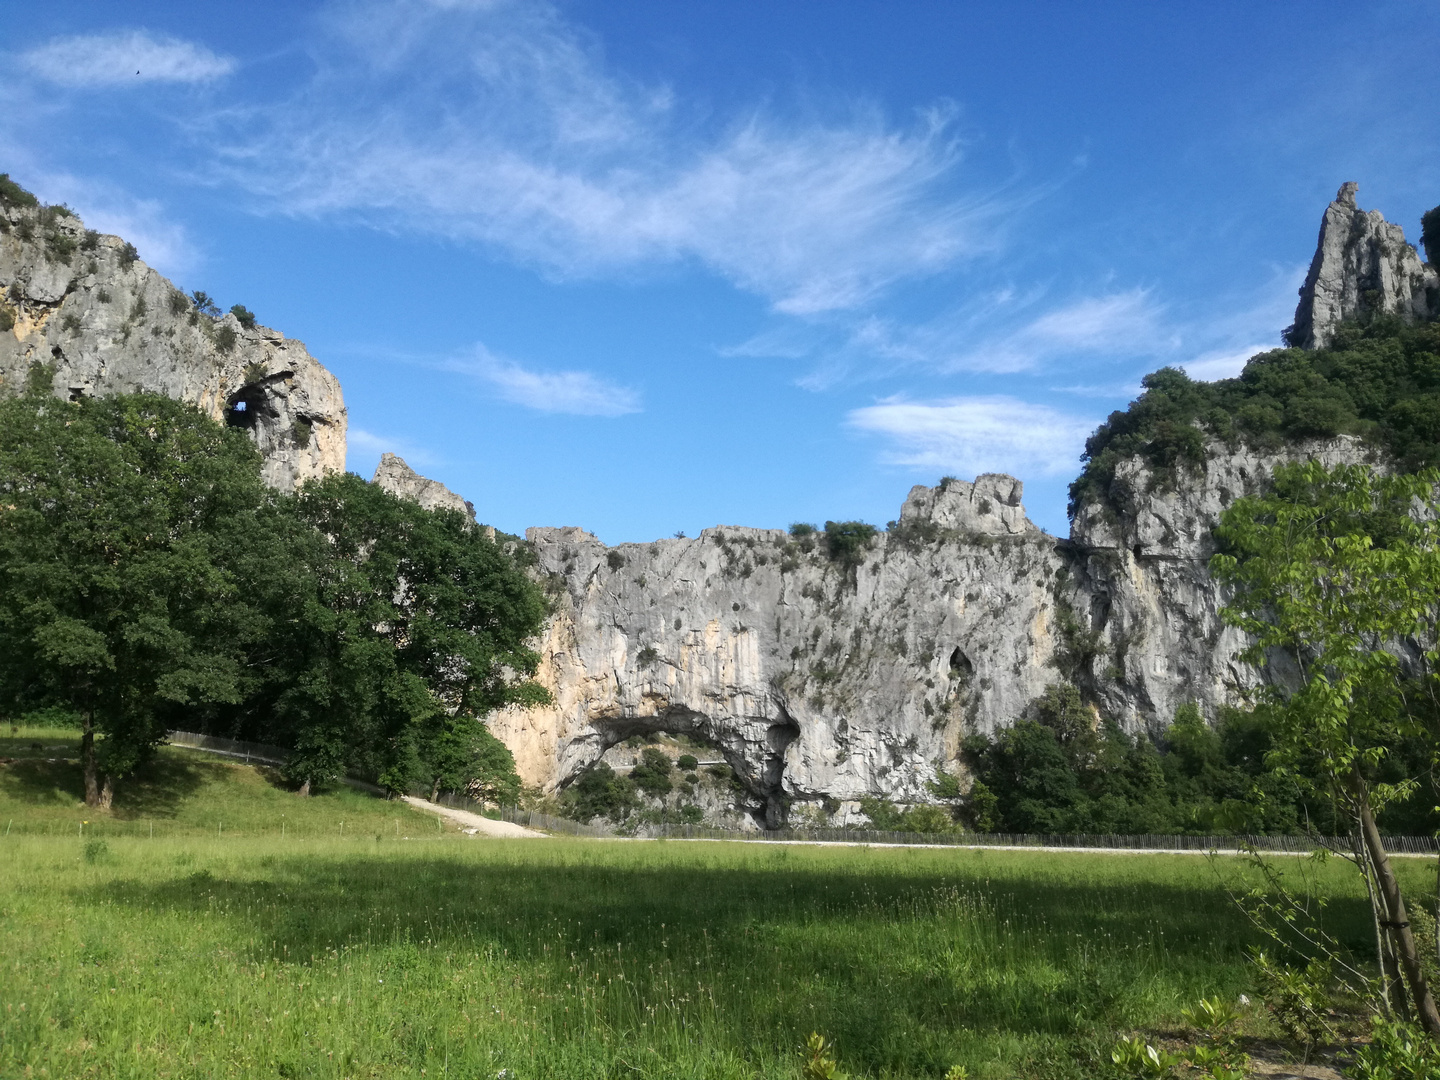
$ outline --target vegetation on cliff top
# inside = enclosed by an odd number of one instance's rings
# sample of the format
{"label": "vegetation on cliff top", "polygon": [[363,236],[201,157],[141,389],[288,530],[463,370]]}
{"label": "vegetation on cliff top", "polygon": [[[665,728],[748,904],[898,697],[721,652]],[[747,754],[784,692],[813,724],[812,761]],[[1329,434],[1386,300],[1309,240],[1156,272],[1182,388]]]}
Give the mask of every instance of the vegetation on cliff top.
{"label": "vegetation on cliff top", "polygon": [[1084,502],[1106,499],[1118,463],[1137,454],[1163,475],[1203,461],[1206,441],[1212,438],[1233,446],[1277,447],[1288,440],[1349,434],[1362,437],[1412,469],[1440,463],[1440,322],[1408,327],[1389,316],[1341,326],[1330,347],[1321,350],[1277,349],[1253,357],[1238,378],[1198,383],[1179,369],[1166,367],[1143,378],[1144,391],[1126,410],[1113,412],[1086,442],[1083,471],[1070,487],[1070,511],[1072,518]]}

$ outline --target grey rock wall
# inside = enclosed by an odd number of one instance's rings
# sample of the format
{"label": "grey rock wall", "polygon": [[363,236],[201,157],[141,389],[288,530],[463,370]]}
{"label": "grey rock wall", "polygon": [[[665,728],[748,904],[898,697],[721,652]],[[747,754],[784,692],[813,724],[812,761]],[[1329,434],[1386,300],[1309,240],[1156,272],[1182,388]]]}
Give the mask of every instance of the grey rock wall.
{"label": "grey rock wall", "polygon": [[626,737],[663,731],[687,735],[717,748],[742,780],[753,824],[775,826],[794,808],[840,823],[852,819],[863,796],[923,802],[938,771],[961,772],[960,742],[970,732],[991,732],[1020,718],[1049,684],[1068,679],[1081,685],[1104,713],[1132,731],[1163,728],[1181,703],[1197,701],[1208,715],[1251,694],[1262,674],[1237,658],[1245,642],[1218,617],[1224,599],[1205,568],[1214,548],[1210,530],[1225,505],[1264,486],[1277,463],[1306,455],[1330,462],[1363,460],[1367,453],[1352,439],[1295,446],[1281,456],[1211,445],[1206,465],[1165,484],[1136,460],[1121,466],[1107,503],[1082,506],[1068,540],[1047,535],[1024,516],[1020,480],[994,475],[911,490],[897,522],[851,568],[828,557],[823,536],[796,539],[781,531],[721,525],[696,537],[607,547],[579,528],[532,528],[526,535],[557,595],[557,611],[542,639],[540,679],[556,698],[552,707],[505,710],[490,726],[510,746],[526,781],[556,791]]}
{"label": "grey rock wall", "polygon": [[1406,241],[1402,227],[1386,222],[1379,210],[1361,211],[1356,204],[1357,183],[1345,183],[1324,213],[1316,252],[1300,295],[1300,301],[1289,337],[1294,346],[1313,349],[1328,345],[1339,323],[1366,314],[1390,314],[1412,323],[1440,314],[1440,280],[1434,267],[1422,262],[1414,246]]}
{"label": "grey rock wall", "polygon": [[263,476],[272,487],[286,489],[345,466],[347,416],[339,381],[306,351],[304,345],[262,325],[246,330],[231,314],[217,319],[198,313],[172,283],[132,255],[121,238],[89,234],[75,216],[45,217],[37,209],[0,209],[0,291],[13,327],[0,333],[0,393],[21,391],[37,365],[53,365],[53,392],[62,397],[148,391],[193,403],[220,422],[232,421],[248,430],[264,457]]}
{"label": "grey rock wall", "polygon": [[452,509],[474,518],[474,510],[471,504],[439,482],[422,476],[409,467],[403,459],[392,453],[383,454],[372,480],[377,485],[394,495],[417,503],[426,509]]}

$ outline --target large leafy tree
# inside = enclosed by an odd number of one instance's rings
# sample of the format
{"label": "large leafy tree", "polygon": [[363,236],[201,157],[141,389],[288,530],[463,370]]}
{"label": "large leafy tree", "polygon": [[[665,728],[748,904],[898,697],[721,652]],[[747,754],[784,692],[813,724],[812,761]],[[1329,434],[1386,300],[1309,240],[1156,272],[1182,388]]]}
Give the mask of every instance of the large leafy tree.
{"label": "large leafy tree", "polygon": [[244,695],[246,646],[266,636],[268,622],[244,585],[244,562],[262,540],[270,497],[260,480],[260,458],[244,435],[220,426],[190,407],[153,394],[64,402],[39,391],[0,402],[0,708],[14,711],[60,705],[82,717],[82,758],[86,803],[108,809],[116,782],[143,761],[164,735],[164,707],[237,701]]}
{"label": "large leafy tree", "polygon": [[1316,777],[1341,816],[1352,822],[1357,842],[1357,863],[1365,874],[1387,952],[1397,960],[1419,1020],[1433,1036],[1440,1036],[1440,1019],[1421,965],[1400,888],[1381,840],[1375,818],[1384,804],[1405,798],[1416,786],[1413,776],[1385,780],[1381,770],[1407,736],[1419,734],[1435,685],[1433,671],[1436,618],[1440,608],[1440,534],[1437,472],[1383,476],[1362,465],[1327,468],[1312,461],[1278,469],[1271,494],[1241,499],[1226,511],[1216,532],[1227,549],[1213,558],[1212,572],[1235,588],[1233,602],[1222,612],[1227,621],[1252,635],[1251,659],[1276,673],[1266,689],[1267,709],[1273,720],[1271,762],[1278,770]]}
{"label": "large leafy tree", "polygon": [[294,619],[281,631],[287,638],[277,664],[273,712],[287,729],[294,752],[287,767],[301,787],[334,776],[348,763],[375,772],[391,789],[402,790],[417,782],[453,786],[456,758],[477,762],[492,748],[473,727],[475,719],[506,703],[548,701],[548,695],[529,678],[539,659],[527,644],[542,624],[547,608],[542,592],[525,574],[515,555],[455,511],[428,511],[347,473],[312,482],[287,503],[289,513],[311,528],[311,583]]}

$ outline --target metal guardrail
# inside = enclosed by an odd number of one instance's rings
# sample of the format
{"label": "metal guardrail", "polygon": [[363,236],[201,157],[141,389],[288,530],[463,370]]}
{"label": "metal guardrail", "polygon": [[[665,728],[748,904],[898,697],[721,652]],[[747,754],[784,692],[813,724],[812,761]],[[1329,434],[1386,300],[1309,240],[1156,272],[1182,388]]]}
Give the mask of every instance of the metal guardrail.
{"label": "metal guardrail", "polygon": [[[643,824],[623,828],[582,823],[532,810],[506,806],[497,812],[502,820],[559,834],[581,837],[632,837],[745,841],[749,840],[831,842],[862,844],[923,845],[1195,851],[1235,851],[1247,846],[1263,851],[1307,853],[1322,845],[1346,851],[1352,846],[1348,838],[1317,838],[1306,835],[1235,836],[1152,834],[1130,835],[1084,834],[1020,834],[967,832],[922,833],[861,829],[794,829],[741,831],[675,823]],[[171,744],[266,764],[282,765],[288,752],[284,748],[174,730],[166,734]],[[1440,837],[1388,836],[1382,838],[1388,852],[1407,854],[1440,853]],[[493,816],[496,809],[464,796],[446,793],[435,799],[436,804]],[[428,791],[411,793],[428,798]]]}

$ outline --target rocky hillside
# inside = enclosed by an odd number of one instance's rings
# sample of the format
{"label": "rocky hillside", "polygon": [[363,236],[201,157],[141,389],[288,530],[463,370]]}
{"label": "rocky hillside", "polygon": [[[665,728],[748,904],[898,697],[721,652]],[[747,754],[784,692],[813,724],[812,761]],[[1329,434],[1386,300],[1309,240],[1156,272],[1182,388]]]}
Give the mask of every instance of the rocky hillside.
{"label": "rocky hillside", "polygon": [[[775,826],[802,807],[808,820],[849,821],[863,796],[925,802],[938,772],[959,773],[961,738],[1011,723],[1053,682],[1077,684],[1098,712],[1132,730],[1164,728],[1180,705],[1194,700],[1212,719],[1220,705],[1244,702],[1263,674],[1237,659],[1244,642],[1217,615],[1223,599],[1207,573],[1214,523],[1230,501],[1263,488],[1278,463],[1311,456],[1330,463],[1380,459],[1384,452],[1343,429],[1357,409],[1301,412],[1303,423],[1283,427],[1289,404],[1276,399],[1265,379],[1304,362],[1297,349],[1257,358],[1254,385],[1231,379],[1234,398],[1280,410],[1251,430],[1172,408],[1192,384],[1178,372],[1157,384],[1165,419],[1132,424],[1133,444],[1111,443],[1103,468],[1086,470],[1067,540],[1046,535],[1025,517],[1020,480],[998,474],[913,489],[890,528],[851,550],[830,551],[825,536],[727,526],[705,530],[700,537],[607,547],[580,528],[532,528],[526,534],[556,590],[558,608],[543,640],[541,679],[553,692],[554,705],[495,716],[491,725],[512,749],[525,779],[554,791],[625,739],[668,731],[717,749],[736,772],[752,823]],[[1291,332],[1317,344],[1330,341],[1342,321],[1368,314],[1424,323],[1436,309],[1433,269],[1421,262],[1398,228],[1354,208],[1354,185],[1347,185],[1326,213],[1319,251]]]}
{"label": "rocky hillside", "polygon": [[247,428],[264,456],[264,477],[271,486],[287,490],[311,477],[345,468],[347,416],[338,380],[306,351],[304,345],[247,317],[202,310],[178,288],[139,259],[135,248],[120,238],[94,232],[64,207],[45,207],[6,178],[0,181],[0,392],[19,392],[36,373],[42,373],[59,397],[150,391],[190,402],[220,421]]}

